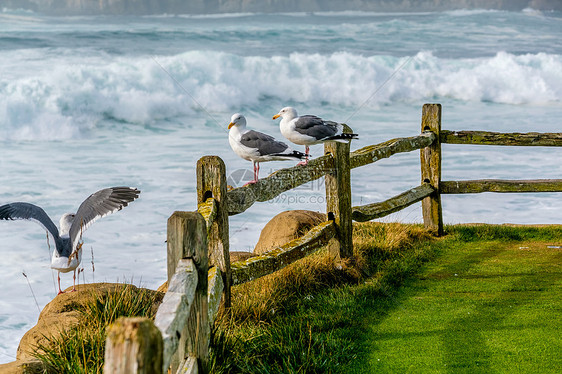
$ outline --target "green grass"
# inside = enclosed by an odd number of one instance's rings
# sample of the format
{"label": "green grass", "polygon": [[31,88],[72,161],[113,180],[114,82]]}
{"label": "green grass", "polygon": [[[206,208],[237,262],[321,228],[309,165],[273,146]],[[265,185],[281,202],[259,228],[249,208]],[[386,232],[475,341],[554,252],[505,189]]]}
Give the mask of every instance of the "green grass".
{"label": "green grass", "polygon": [[82,323],[68,329],[61,331],[60,335],[48,339],[48,343],[38,346],[35,357],[41,360],[47,373],[57,373],[74,374],[93,373],[97,374],[103,372],[103,364],[106,334],[106,327],[120,317],[143,316],[153,318],[156,310],[154,306],[161,300],[161,295],[153,291],[138,288],[125,284],[114,292],[102,294],[92,292],[91,298],[93,302],[75,305],[80,314]]}
{"label": "green grass", "polygon": [[[418,225],[366,223],[354,225],[355,259],[335,262],[328,253],[319,253],[301,260],[274,274],[234,288],[232,313],[221,316],[213,333],[210,360],[213,373],[537,373],[560,372],[562,367],[562,345],[560,337],[562,304],[562,250],[547,245],[562,245],[562,227],[452,226],[446,228],[447,237],[436,239],[431,237]],[[85,324],[69,329],[40,349],[37,357],[42,360],[50,373],[102,373],[106,326],[121,316],[153,316],[158,295],[154,292],[133,292],[125,285],[121,292],[99,297],[79,308]]]}
{"label": "green grass", "polygon": [[[288,269],[281,275],[253,282],[233,292],[233,308],[243,304],[242,312],[235,312],[231,318],[223,320],[214,334],[211,360],[214,373],[361,373],[446,372],[463,373],[560,372],[562,361],[560,336],[562,303],[561,249],[547,248],[548,244],[562,245],[562,228],[558,227],[459,226],[447,227],[448,235],[442,239],[431,240],[417,227],[397,225],[364,224],[355,226],[354,238],[358,257],[355,264],[336,264],[331,270],[328,262],[320,256]],[[300,280],[304,274],[315,280],[310,287]]]}
{"label": "green grass", "polygon": [[372,315],[367,322],[367,332],[363,335],[367,354],[362,362],[355,362],[347,371],[356,373],[405,373],[409,372],[418,373],[559,373],[562,369],[562,343],[560,339],[562,303],[562,249],[548,248],[549,244],[562,245],[562,230],[558,228],[517,228],[496,226],[448,227],[449,237],[438,244],[440,255],[435,261],[427,264],[419,274],[408,282],[394,298],[395,305],[383,315]]}

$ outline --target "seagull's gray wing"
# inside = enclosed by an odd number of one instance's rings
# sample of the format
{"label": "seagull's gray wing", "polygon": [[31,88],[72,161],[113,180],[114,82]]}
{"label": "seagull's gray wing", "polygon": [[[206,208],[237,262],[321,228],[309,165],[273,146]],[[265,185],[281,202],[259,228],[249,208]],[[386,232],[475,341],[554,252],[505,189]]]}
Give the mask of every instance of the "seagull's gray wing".
{"label": "seagull's gray wing", "polygon": [[52,236],[55,242],[57,251],[62,254],[63,247],[59,232],[56,226],[50,218],[42,208],[33,204],[22,202],[16,202],[0,206],[0,220],[14,220],[19,219],[30,220],[38,223],[48,231]]}
{"label": "seagull's gray wing", "polygon": [[254,130],[250,130],[243,134],[241,137],[240,143],[246,147],[256,149],[259,153],[260,156],[278,154],[284,152],[288,147],[285,143],[275,140],[275,138],[271,136]]}
{"label": "seagull's gray wing", "polygon": [[77,211],[69,232],[70,239],[72,244],[73,252],[76,248],[76,246],[81,237],[81,233],[87,229],[90,225],[98,219],[121,209],[137,198],[141,192],[135,188],[127,187],[111,187],[96,192],[88,197],[80,206]]}
{"label": "seagull's gray wing", "polygon": [[325,122],[320,118],[316,116],[312,115],[305,115],[298,118],[295,122],[295,130],[300,133],[309,136],[313,137],[318,140],[324,139],[332,136],[336,134],[338,129],[334,122]]}

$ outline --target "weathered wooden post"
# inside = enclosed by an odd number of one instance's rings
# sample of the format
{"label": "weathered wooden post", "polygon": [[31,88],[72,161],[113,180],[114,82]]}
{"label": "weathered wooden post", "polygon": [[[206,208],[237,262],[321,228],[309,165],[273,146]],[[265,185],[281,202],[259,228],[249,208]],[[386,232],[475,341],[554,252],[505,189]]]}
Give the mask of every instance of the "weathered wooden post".
{"label": "weathered wooden post", "polygon": [[205,156],[198,160],[197,165],[197,203],[202,204],[209,198],[213,198],[217,204],[217,214],[208,231],[208,240],[209,256],[211,265],[217,265],[224,277],[224,307],[229,308],[231,304],[231,295],[230,290],[232,282],[231,275],[229,245],[229,227],[227,201],[226,167],[221,158],[217,156]]}
{"label": "weathered wooden post", "polygon": [[175,273],[179,259],[191,259],[195,265],[198,280],[193,303],[185,326],[179,340],[177,353],[172,361],[172,372],[176,372],[177,366],[188,357],[196,357],[200,373],[208,373],[208,366],[210,335],[210,327],[208,319],[208,301],[207,297],[208,281],[208,257],[207,232],[204,218],[198,212],[175,212],[168,220],[167,244],[168,254],[168,279],[169,291],[175,291],[169,288],[172,284],[171,280]]}
{"label": "weathered wooden post", "polygon": [[[326,142],[324,148],[325,155],[329,153],[334,157],[334,171],[325,174],[325,180],[327,211],[328,219],[333,218],[336,225],[337,235],[339,243],[339,254],[341,258],[348,258],[353,257],[351,196],[350,155],[350,146],[349,142],[344,143],[336,142]],[[352,133],[351,129],[345,124],[345,133]]]}
{"label": "weathered wooden post", "polygon": [[421,175],[422,183],[429,183],[435,190],[431,195],[422,200],[422,211],[425,227],[435,232],[440,236],[443,235],[443,226],[442,209],[440,193],[441,171],[441,144],[440,140],[441,120],[441,104],[424,104],[422,111],[421,132],[430,131],[436,134],[435,140],[431,145],[420,150],[421,170]]}
{"label": "weathered wooden post", "polygon": [[104,367],[103,374],[162,374],[162,362],[163,358],[162,337],[160,332],[149,318],[139,317],[134,318],[120,318],[109,327],[106,342]]}

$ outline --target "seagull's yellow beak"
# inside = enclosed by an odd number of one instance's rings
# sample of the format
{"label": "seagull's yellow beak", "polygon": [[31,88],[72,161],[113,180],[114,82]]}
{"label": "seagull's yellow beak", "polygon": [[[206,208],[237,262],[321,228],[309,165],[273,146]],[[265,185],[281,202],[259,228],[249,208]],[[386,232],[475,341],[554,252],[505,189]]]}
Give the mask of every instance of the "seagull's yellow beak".
{"label": "seagull's yellow beak", "polygon": [[280,117],[280,114],[277,114],[273,116],[272,119],[274,120]]}
{"label": "seagull's yellow beak", "polygon": [[232,121],[230,124],[229,122],[228,129],[229,129],[235,125],[234,121],[233,123]]}

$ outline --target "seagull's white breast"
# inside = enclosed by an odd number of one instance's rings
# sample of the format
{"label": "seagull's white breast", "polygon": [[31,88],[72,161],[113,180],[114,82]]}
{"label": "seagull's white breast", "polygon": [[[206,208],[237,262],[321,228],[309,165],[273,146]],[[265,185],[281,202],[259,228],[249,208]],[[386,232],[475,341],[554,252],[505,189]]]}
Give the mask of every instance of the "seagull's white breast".
{"label": "seagull's white breast", "polygon": [[229,131],[229,142],[232,149],[238,156],[246,160],[251,161],[255,161],[259,157],[259,153],[256,149],[247,147],[241,144],[241,140],[242,134],[235,125]]}

